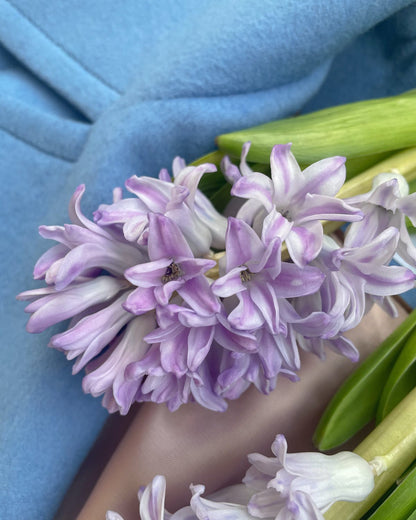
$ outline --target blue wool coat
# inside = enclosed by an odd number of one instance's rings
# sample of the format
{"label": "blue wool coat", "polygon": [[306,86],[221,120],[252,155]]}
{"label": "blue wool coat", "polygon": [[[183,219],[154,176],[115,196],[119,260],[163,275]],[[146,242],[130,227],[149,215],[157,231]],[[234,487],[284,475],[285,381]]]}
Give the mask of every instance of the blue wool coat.
{"label": "blue wool coat", "polygon": [[0,0],[0,76],[1,274],[1,395],[0,517],[16,519],[52,518],[67,488],[108,415],[98,400],[82,394],[80,376],[72,377],[70,364],[61,353],[46,348],[51,331],[32,336],[25,332],[23,305],[15,301],[16,293],[38,285],[30,279],[35,260],[49,245],[37,236],[37,225],[67,222],[66,205],[77,184],[88,185],[83,209],[88,213],[101,202],[110,202],[112,189],[133,174],[156,175],[161,166],[169,166],[175,154],[191,160],[213,149],[215,135],[305,111],[356,100],[394,94],[416,87],[416,3],[409,0],[297,0],[252,2],[247,0],[215,2],[211,0],[126,0],[121,3],[108,0]]}

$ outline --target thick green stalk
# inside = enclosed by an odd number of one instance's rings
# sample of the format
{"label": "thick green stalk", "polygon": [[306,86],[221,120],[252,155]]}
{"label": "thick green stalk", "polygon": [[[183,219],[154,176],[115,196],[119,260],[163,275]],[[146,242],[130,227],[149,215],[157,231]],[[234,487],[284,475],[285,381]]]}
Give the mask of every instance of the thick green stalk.
{"label": "thick green stalk", "polygon": [[415,491],[416,485],[416,468],[412,468],[412,470],[398,483],[398,487],[389,495],[370,517],[369,520],[403,520],[408,518],[416,506],[416,495]]}
{"label": "thick green stalk", "polygon": [[390,487],[403,473],[416,456],[416,388],[407,395],[373,432],[369,434],[366,438],[354,451],[368,461],[372,461],[377,457],[382,457],[387,466],[384,472],[375,477],[375,487],[371,494],[361,503],[337,502],[329,509],[325,515],[326,520],[358,520]]}
{"label": "thick green stalk", "polygon": [[346,182],[338,194],[338,197],[345,198],[357,195],[371,190],[372,186],[372,181],[375,176],[380,173],[391,172],[397,172],[404,176],[409,183],[416,178],[416,147],[407,149],[395,154],[388,158],[382,161]]}
{"label": "thick green stalk", "polygon": [[248,140],[252,143],[248,156],[250,162],[268,162],[271,148],[277,143],[293,142],[292,150],[299,163],[308,164],[332,155],[341,155],[350,158],[365,156],[416,146],[416,91],[411,91],[401,95],[387,98],[364,101],[333,107],[308,114],[277,121],[231,133],[222,135],[217,138],[217,143],[220,150],[236,156],[240,156],[242,144]]}

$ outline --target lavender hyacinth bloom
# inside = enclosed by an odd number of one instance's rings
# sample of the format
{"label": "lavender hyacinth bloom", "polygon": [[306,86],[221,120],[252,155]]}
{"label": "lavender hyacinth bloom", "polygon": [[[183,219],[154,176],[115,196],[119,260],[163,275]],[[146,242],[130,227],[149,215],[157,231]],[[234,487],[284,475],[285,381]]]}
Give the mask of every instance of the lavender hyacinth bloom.
{"label": "lavender hyacinth bloom", "polygon": [[409,218],[413,225],[416,226],[416,193],[409,194],[409,187],[404,177],[397,173],[382,173],[374,178],[372,191],[346,200],[348,203],[359,208],[364,215],[363,220],[349,226],[345,239],[345,246],[350,247],[358,247],[364,245],[375,238],[385,229],[392,226],[398,229],[400,233],[396,251],[409,265],[416,266],[416,249],[410,238],[406,225],[405,216]]}
{"label": "lavender hyacinth bloom", "polygon": [[261,328],[265,322],[272,333],[286,333],[287,328],[279,313],[279,307],[289,305],[285,298],[299,297],[316,291],[322,283],[324,276],[318,269],[308,266],[302,269],[293,264],[281,261],[281,255],[280,251],[281,243],[280,238],[269,239],[269,227],[265,226],[261,240],[250,226],[240,219],[230,218],[226,237],[226,273],[213,283],[212,289],[215,294],[223,298],[237,296],[239,303],[228,316],[230,323],[236,328],[246,330],[255,330]]}
{"label": "lavender hyacinth bloom", "polygon": [[292,260],[299,266],[303,267],[317,256],[322,246],[323,230],[320,220],[333,220],[356,221],[362,218],[359,210],[335,197],[345,180],[345,157],[335,157],[324,159],[311,165],[302,172],[290,150],[291,144],[274,146],[271,155],[271,178],[258,172],[252,172],[245,162],[249,144],[246,144],[240,166],[242,174],[239,178],[235,168],[226,163],[226,174],[234,183],[231,194],[249,200],[242,206],[237,215],[259,232],[264,219],[273,209],[277,210],[281,218],[276,230],[277,235],[285,242]]}
{"label": "lavender hyacinth bloom", "polygon": [[60,243],[48,250],[38,261],[34,270],[34,278],[39,279],[44,278],[49,285],[44,288],[24,292],[17,296],[21,300],[34,300],[24,310],[32,314],[27,325],[28,331],[38,333],[55,324],[72,317],[68,330],[51,337],[50,345],[66,353],[68,359],[76,359],[72,372],[77,372],[85,367],[87,374],[82,382],[84,390],[96,396],[104,393],[103,405],[111,411],[119,410],[123,414],[127,413],[137,390],[137,383],[125,382],[124,371],[127,365],[141,358],[149,348],[149,344],[143,343],[143,337],[155,327],[155,315],[151,313],[141,319],[124,309],[123,305],[132,291],[131,286],[124,276],[124,271],[130,266],[144,261],[147,257],[145,250],[137,245],[128,243],[116,227],[102,228],[89,220],[81,213],[80,202],[85,188],[81,185],[75,192],[70,202],[69,209],[72,224],[63,226],[41,226],[40,231],[42,236],[56,240]]}
{"label": "lavender hyacinth bloom", "polygon": [[399,231],[393,227],[388,227],[369,242],[359,247],[344,247],[340,248],[331,244],[331,239],[327,237],[327,247],[332,250],[328,259],[328,264],[338,272],[343,285],[351,291],[351,304],[356,306],[355,315],[352,319],[352,326],[357,325],[361,319],[365,310],[365,296],[384,297],[402,293],[414,287],[415,275],[409,269],[398,266],[388,265],[396,251],[400,236]]}
{"label": "lavender hyacinth bloom", "polygon": [[277,520],[323,520],[323,513],[335,502],[340,500],[353,501],[362,501],[372,490],[374,486],[374,476],[371,466],[363,459],[354,453],[344,451],[334,455],[326,455],[319,453],[303,453],[287,454],[287,441],[283,435],[277,435],[272,447],[272,451],[275,457],[266,457],[257,453],[247,456],[252,465],[247,472],[243,482],[255,492],[248,503],[248,510],[253,516],[261,518],[273,518]]}
{"label": "lavender hyacinth bloom", "polygon": [[149,400],[157,402],[166,401],[170,410],[175,410],[182,404],[188,402],[191,398],[210,409],[220,411],[226,410],[226,403],[216,390],[215,381],[218,376],[218,358],[223,350],[229,350],[246,357],[250,352],[256,352],[258,348],[256,338],[251,334],[233,329],[229,324],[222,312],[200,315],[178,298],[176,302],[164,307],[157,307],[157,317],[158,327],[145,337],[146,341],[152,344],[151,348],[141,360],[132,363],[126,370],[127,380],[135,381],[147,376],[140,389],[140,400]]}
{"label": "lavender hyacinth bloom", "polygon": [[[277,435],[272,447],[275,457],[268,457],[255,453],[247,456],[252,464],[243,480],[244,484],[239,484],[220,489],[206,498],[201,497],[205,490],[203,485],[190,485],[192,496],[189,506],[184,507],[172,515],[164,509],[166,482],[164,476],[156,476],[150,484],[139,491],[140,509],[141,520],[163,520],[167,518],[178,520],[253,520],[257,518],[272,520],[323,520],[323,514],[335,501],[342,500],[357,502],[365,499],[374,487],[373,467],[357,454],[349,452],[342,452],[331,456],[318,453],[303,453],[287,454],[287,444],[284,435]],[[123,520],[121,516],[109,510],[106,520]]]}
{"label": "lavender hyacinth bloom", "polygon": [[177,157],[173,162],[173,183],[166,169],[160,170],[159,179],[133,176],[126,181],[126,188],[137,197],[123,199],[120,195],[112,205],[102,204],[94,214],[95,221],[101,226],[122,224],[125,238],[130,241],[137,241],[143,244],[147,243],[148,231],[148,221],[147,217],[149,213],[161,213],[172,219],[178,225],[195,255],[202,255],[208,253],[211,247],[223,248],[226,223],[226,219],[216,211],[213,205],[197,187],[203,174],[216,171],[215,164],[203,164],[196,167],[186,166],[183,160]]}
{"label": "lavender hyacinth bloom", "polygon": [[299,353],[293,328],[289,326],[286,334],[272,334],[264,328],[259,329],[255,334],[256,341],[258,346],[258,351],[250,353],[249,355],[224,349],[222,353],[216,385],[216,393],[228,399],[236,399],[247,389],[250,384],[254,384],[262,393],[267,394],[274,390],[279,374],[297,382],[299,378],[296,374],[300,367]]}
{"label": "lavender hyacinth bloom", "polygon": [[[386,266],[398,245],[404,241],[397,218],[413,214],[413,198],[398,197],[394,181],[392,191],[384,187],[356,204],[366,210],[377,202],[385,205],[383,221],[391,226],[386,230],[380,229],[382,218],[366,227],[377,230],[377,236],[358,246],[356,224],[352,225],[345,245],[341,248],[322,238],[321,218],[355,221],[361,218],[360,210],[334,198],[345,177],[343,158],[325,159],[301,172],[287,144],[275,146],[271,156],[272,179],[250,170],[245,159],[248,149],[245,144],[239,169],[225,160],[226,174],[234,184],[233,193],[247,199],[236,218],[224,219],[198,189],[201,176],[216,169],[210,164],[187,168],[182,160],[174,159],[173,181],[166,170],[161,171],[158,179],[131,177],[125,185],[136,198],[123,199],[120,187],[113,190],[113,204],[99,206],[93,222],[84,216],[80,207],[84,186],[77,187],[69,207],[71,223],[63,226],[40,226],[40,236],[57,241],[36,263],[33,277],[46,280],[46,287],[20,293],[18,299],[31,301],[25,311],[31,314],[26,329],[36,334],[64,320],[70,320],[68,328],[57,333],[50,339],[50,346],[62,351],[74,362],[73,373],[84,370],[83,390],[95,396],[104,395],[103,404],[111,412],[127,413],[133,402],[149,401],[167,404],[172,411],[184,403],[195,401],[212,410],[223,411],[227,406],[226,399],[236,399],[252,384],[265,393],[273,391],[280,373],[295,381],[300,365],[298,345],[322,356],[325,342],[353,360],[358,352],[343,336],[343,332],[356,325],[373,301],[388,307],[388,296],[412,288],[415,278],[406,268]],[[285,241],[294,262],[282,262],[282,246]],[[223,248],[227,251],[217,254],[210,248]]]}
{"label": "lavender hyacinth bloom", "polygon": [[[342,284],[338,272],[332,272],[320,262],[322,271],[327,273],[325,279],[319,290],[315,293],[296,300],[294,307],[299,316],[292,320],[292,327],[296,331],[298,344],[306,351],[312,352],[322,359],[325,359],[325,346],[355,362],[359,360],[359,353],[353,342],[343,336],[342,332],[349,330],[353,327],[353,322],[364,310],[357,301],[358,297],[362,301],[362,294],[355,295],[353,288]],[[363,284],[357,286],[362,289]]]}
{"label": "lavender hyacinth bloom", "polygon": [[150,262],[144,262],[131,267],[124,272],[124,276],[138,288],[129,295],[124,305],[127,310],[138,315],[153,309],[158,305],[167,305],[174,292],[178,292],[185,300],[196,308],[202,313],[215,311],[219,311],[219,303],[210,291],[203,274],[217,264],[214,260],[195,258],[185,238],[176,223],[166,216],[152,213],[148,215],[149,223],[148,253]]}
{"label": "lavender hyacinth bloom", "polygon": [[[350,340],[344,337],[343,333],[357,326],[371,306],[376,302],[394,315],[394,306],[383,301],[390,296],[402,293],[414,287],[415,276],[410,270],[403,267],[388,265],[396,249],[399,238],[399,231],[392,226],[382,231],[379,235],[360,247],[340,247],[331,237],[325,237],[322,251],[314,263],[327,275],[319,291],[296,301],[294,305],[296,310],[308,323],[306,328],[303,320],[293,320],[293,326],[298,333],[298,343],[306,350],[311,351],[323,358],[325,344],[354,361],[358,360],[358,351]],[[323,311],[330,319],[327,326],[319,329],[311,328],[311,314],[319,315]]]}
{"label": "lavender hyacinth bloom", "polygon": [[129,321],[124,332],[115,337],[109,344],[109,348],[86,365],[86,374],[82,382],[82,387],[85,393],[90,393],[95,397],[103,394],[103,404],[111,414],[118,410],[122,416],[127,414],[136,397],[138,391],[142,383],[141,379],[131,381],[126,379],[125,371],[128,366],[144,357],[149,349],[149,345],[144,338],[155,326],[155,316],[151,313],[142,316],[136,317]]}
{"label": "lavender hyacinth bloom", "polygon": [[[72,224],[64,226],[41,227],[41,235],[59,242],[42,256],[35,266],[35,278],[44,278],[50,286],[19,294],[18,299],[33,300],[25,310],[32,314],[27,327],[30,332],[41,332],[50,326],[72,317],[68,329],[53,336],[49,345],[66,353],[68,359],[75,359],[74,374],[84,368],[86,372],[83,382],[83,389],[95,396],[104,394],[103,404],[111,412],[118,411],[125,415],[135,400],[165,402],[172,410],[193,398],[210,409],[221,410],[226,408],[225,400],[214,393],[215,375],[203,365],[214,337],[232,348],[256,350],[255,339],[243,334],[233,334],[226,319],[214,317],[221,311],[221,304],[211,291],[209,282],[203,273],[217,264],[212,260],[195,258],[179,227],[170,218],[160,214],[148,214],[148,220],[151,233],[146,246],[126,240],[118,224],[108,225],[104,228],[86,218],[81,212],[80,202],[84,189],[83,185],[76,190],[69,207]],[[157,344],[152,347],[151,332],[167,326],[160,307],[169,307],[170,298],[175,291],[181,296],[178,312],[183,310],[183,320],[190,320],[186,328],[189,339],[188,365],[186,371],[181,374],[181,350],[186,353],[181,342],[185,334],[179,334],[176,351],[167,355],[170,348],[161,338],[154,338]],[[125,374],[129,366],[135,376],[128,379]],[[155,311],[159,306],[159,324]],[[134,288],[129,280],[133,281],[139,288]],[[149,358],[155,362],[148,366]]]}
{"label": "lavender hyacinth bloom", "polygon": [[181,301],[181,305],[174,304],[157,308],[158,328],[146,336],[148,343],[159,344],[161,355],[161,365],[165,372],[171,372],[180,377],[187,372],[194,372],[206,358],[214,341],[226,349],[244,354],[258,351],[256,339],[253,335],[233,329],[222,314],[213,312],[209,314],[201,315]]}

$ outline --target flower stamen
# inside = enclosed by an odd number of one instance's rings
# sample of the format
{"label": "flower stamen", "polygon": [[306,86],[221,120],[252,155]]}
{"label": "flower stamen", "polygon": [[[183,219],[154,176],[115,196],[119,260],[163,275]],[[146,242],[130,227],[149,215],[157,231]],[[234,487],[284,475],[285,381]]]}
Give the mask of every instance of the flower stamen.
{"label": "flower stamen", "polygon": [[252,274],[248,268],[246,268],[246,270],[240,272],[240,276],[241,280],[243,283],[248,282],[251,280],[252,276]]}
{"label": "flower stamen", "polygon": [[162,276],[161,280],[164,284],[170,281],[176,280],[180,278],[184,274],[182,270],[179,265],[174,262],[170,262],[172,263],[166,268],[166,273]]}

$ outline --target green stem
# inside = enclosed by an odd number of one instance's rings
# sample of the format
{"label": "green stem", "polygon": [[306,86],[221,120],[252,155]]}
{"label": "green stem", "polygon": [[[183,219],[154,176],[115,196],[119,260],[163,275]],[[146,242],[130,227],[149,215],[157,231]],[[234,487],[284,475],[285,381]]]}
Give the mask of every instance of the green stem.
{"label": "green stem", "polygon": [[375,478],[375,487],[371,494],[363,501],[359,503],[337,502],[324,515],[327,520],[358,520],[390,487],[402,474],[416,457],[416,387],[393,410],[378,427],[374,429],[360,445],[354,451],[368,461],[379,460],[382,464],[380,469],[384,470]]}
{"label": "green stem", "polygon": [[416,178],[416,147],[405,150],[395,154],[363,172],[345,183],[339,192],[338,197],[345,198],[351,197],[371,190],[373,178],[380,173],[391,172],[395,172],[399,173],[405,177],[408,183]]}
{"label": "green stem", "polygon": [[383,473],[387,471],[394,466],[401,453],[416,445],[416,427],[414,430],[410,431],[406,437],[405,437],[387,453],[384,455],[379,455],[375,457],[369,462],[375,472],[376,476],[379,476]]}

